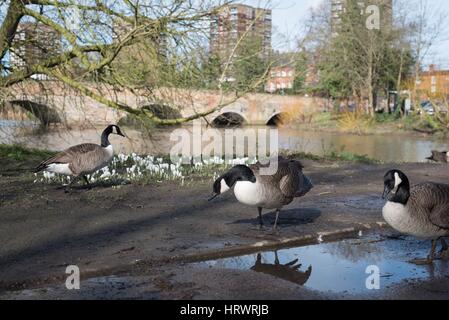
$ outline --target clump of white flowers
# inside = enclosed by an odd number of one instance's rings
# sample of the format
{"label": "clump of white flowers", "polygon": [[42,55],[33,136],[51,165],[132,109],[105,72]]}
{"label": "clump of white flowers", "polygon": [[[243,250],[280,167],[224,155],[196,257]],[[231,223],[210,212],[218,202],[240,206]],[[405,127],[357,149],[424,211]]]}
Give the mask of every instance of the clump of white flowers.
{"label": "clump of white flowers", "polygon": [[[219,157],[213,157],[199,161],[191,160],[190,164],[183,164],[181,159],[176,164],[155,156],[140,156],[134,153],[129,155],[122,154],[116,155],[108,166],[88,176],[90,183],[101,182],[113,182],[116,184],[126,184],[131,182],[154,181],[179,181],[183,185],[190,178],[197,176],[213,178],[214,180],[228,168],[237,165],[248,165],[256,163],[258,159],[252,158],[239,158],[226,161]],[[55,183],[68,184],[72,177],[47,172],[43,172],[36,175],[35,183]]]}

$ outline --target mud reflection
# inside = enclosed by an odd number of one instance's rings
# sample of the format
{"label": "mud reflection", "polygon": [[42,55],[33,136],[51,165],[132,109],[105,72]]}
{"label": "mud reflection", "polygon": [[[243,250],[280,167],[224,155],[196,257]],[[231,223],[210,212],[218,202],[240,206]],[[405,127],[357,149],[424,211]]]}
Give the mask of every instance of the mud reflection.
{"label": "mud reflection", "polygon": [[257,256],[256,264],[250,269],[256,272],[267,274],[287,281],[295,283],[302,286],[307,282],[311,275],[312,271],[312,266],[309,266],[306,271],[301,271],[302,264],[299,263],[299,259],[296,259],[288,263],[284,264],[280,263],[277,251],[274,251],[275,257],[274,264],[262,263],[262,255],[260,252]]}

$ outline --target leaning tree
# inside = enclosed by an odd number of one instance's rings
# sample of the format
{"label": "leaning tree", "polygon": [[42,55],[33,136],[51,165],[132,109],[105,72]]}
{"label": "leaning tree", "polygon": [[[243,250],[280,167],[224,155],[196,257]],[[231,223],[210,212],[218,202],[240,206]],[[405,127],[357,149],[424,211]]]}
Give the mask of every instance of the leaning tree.
{"label": "leaning tree", "polygon": [[[0,92],[2,101],[6,101],[11,93],[18,90],[25,90],[28,84],[37,84],[45,90],[43,78],[57,81],[63,87],[108,107],[128,114],[141,120],[161,125],[181,124],[213,113],[252,90],[259,87],[267,73],[269,66],[247,81],[244,87],[240,83],[238,90],[226,82],[227,76],[235,61],[242,59],[239,48],[248,36],[248,31],[241,34],[233,49],[228,52],[226,57],[221,57],[221,65],[213,68],[207,65],[211,60],[207,47],[208,42],[210,18],[234,0],[170,0],[166,1],[156,0],[0,0]],[[216,89],[221,97],[218,102],[209,108],[185,117],[180,116],[167,119],[147,108],[135,108],[105,92],[125,90],[147,98],[149,102],[174,105],[173,93],[198,88]],[[35,32],[23,32],[28,28],[36,28]],[[209,70],[214,70],[215,74],[211,75]],[[232,100],[228,97],[232,91]],[[205,69],[209,74],[204,76]]]}

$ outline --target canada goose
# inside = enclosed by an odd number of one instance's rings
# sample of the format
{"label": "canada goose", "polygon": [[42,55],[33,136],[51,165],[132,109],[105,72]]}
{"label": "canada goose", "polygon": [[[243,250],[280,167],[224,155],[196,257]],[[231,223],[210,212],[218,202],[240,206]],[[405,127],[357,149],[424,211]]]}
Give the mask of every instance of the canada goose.
{"label": "canada goose", "polygon": [[69,192],[71,185],[81,177],[82,177],[90,189],[90,185],[86,175],[90,174],[108,165],[112,159],[114,154],[112,146],[109,141],[109,134],[116,134],[125,137],[118,126],[114,125],[109,125],[103,132],[101,138],[101,146],[96,144],[87,143],[78,145],[71,147],[44,161],[36,168],[35,173],[44,171],[73,176],[74,178],[69,184],[66,189],[66,192]]}
{"label": "canada goose", "polygon": [[438,239],[441,239],[442,247],[441,256],[447,254],[448,247],[443,237],[449,236],[449,185],[434,183],[430,182],[417,185],[410,188],[410,184],[406,175],[402,172],[398,170],[391,170],[384,177],[384,188],[383,198],[388,200],[383,209],[383,216],[386,222],[392,227],[401,233],[411,235],[419,238],[432,240],[432,247],[429,256],[425,259],[416,259],[410,262],[417,264],[431,264],[435,257],[435,252]]}
{"label": "canada goose", "polygon": [[311,181],[302,173],[303,165],[299,162],[278,157],[278,171],[273,175],[261,175],[259,170],[263,167],[260,163],[250,166],[240,165],[236,166],[216,180],[213,186],[214,195],[209,201],[226,192],[233,188],[235,196],[239,202],[251,206],[258,207],[260,228],[263,228],[262,209],[276,209],[276,218],[273,229],[276,230],[280,212],[283,206],[290,204],[295,198],[305,196],[313,187]]}
{"label": "canada goose", "polygon": [[449,162],[449,156],[448,152],[432,151],[432,155],[429,157],[425,159],[436,162],[447,163]]}

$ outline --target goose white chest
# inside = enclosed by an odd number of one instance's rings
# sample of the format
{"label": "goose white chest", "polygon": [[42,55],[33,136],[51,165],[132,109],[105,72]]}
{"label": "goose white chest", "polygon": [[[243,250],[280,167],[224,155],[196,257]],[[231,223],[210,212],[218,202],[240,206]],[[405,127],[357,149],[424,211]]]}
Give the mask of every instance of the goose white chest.
{"label": "goose white chest", "polygon": [[254,183],[245,181],[240,181],[235,184],[234,193],[238,201],[244,204],[251,206],[260,206],[264,201],[263,193],[263,189],[258,182]]}
{"label": "goose white chest", "polygon": [[246,205],[251,206],[261,207],[267,209],[276,209],[282,207],[283,205],[282,201],[283,197],[280,192],[276,192],[273,188],[268,188],[262,184],[258,182],[255,183],[243,181],[240,181],[235,184],[234,193],[236,197],[239,202]]}
{"label": "goose white chest", "polygon": [[393,228],[401,233],[414,236],[419,238],[428,239],[432,239],[438,237],[444,236],[445,232],[431,223],[430,221],[426,221],[426,219],[419,219],[411,215],[408,207],[398,203],[391,202],[387,202],[383,209],[383,217],[388,224]]}

